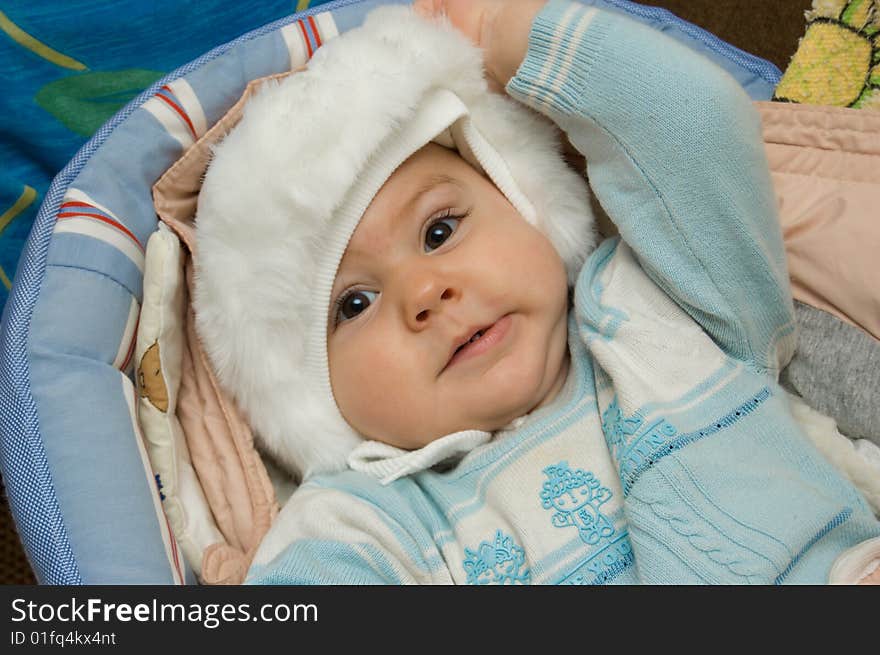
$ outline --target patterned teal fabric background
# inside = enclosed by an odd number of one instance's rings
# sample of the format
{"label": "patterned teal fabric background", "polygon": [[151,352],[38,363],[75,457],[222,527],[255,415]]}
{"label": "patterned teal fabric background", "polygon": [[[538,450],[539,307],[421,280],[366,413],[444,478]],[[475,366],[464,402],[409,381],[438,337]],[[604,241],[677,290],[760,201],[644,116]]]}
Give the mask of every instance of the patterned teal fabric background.
{"label": "patterned teal fabric background", "polygon": [[5,305],[21,252],[44,195],[53,178],[102,123],[155,80],[214,47],[273,20],[330,0],[256,0],[249,2],[230,0],[53,0],[0,0],[0,74],[5,90],[0,99],[0,310]]}

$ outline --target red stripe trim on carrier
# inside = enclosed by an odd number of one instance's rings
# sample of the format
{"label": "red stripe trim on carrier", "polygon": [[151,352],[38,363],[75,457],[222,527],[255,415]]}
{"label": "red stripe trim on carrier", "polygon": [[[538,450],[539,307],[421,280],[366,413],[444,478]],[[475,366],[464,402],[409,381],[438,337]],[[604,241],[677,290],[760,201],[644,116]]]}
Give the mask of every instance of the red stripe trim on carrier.
{"label": "red stripe trim on carrier", "polygon": [[191,120],[174,93],[167,85],[163,85],[160,90],[154,96],[164,102],[176,112],[179,117],[183,120],[188,127],[194,140],[198,139],[197,132]]}
{"label": "red stripe trim on carrier", "polygon": [[93,205],[80,201],[68,201],[61,204],[61,211],[57,216],[57,221],[78,217],[89,218],[107,224],[128,237],[138,248],[142,252],[146,251],[144,247],[133,233],[113,217]]}

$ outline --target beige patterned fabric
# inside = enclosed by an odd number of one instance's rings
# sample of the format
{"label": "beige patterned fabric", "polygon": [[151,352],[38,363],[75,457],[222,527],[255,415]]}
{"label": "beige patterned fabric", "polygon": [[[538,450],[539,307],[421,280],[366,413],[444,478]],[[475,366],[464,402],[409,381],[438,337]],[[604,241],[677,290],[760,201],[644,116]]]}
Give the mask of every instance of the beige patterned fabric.
{"label": "beige patterned fabric", "polygon": [[[142,308],[148,322],[151,314],[160,314],[166,324],[178,319],[177,336],[183,341],[176,362],[158,367],[161,384],[155,380],[159,355],[150,351],[153,342],[143,344],[144,358],[139,359],[143,371],[141,395],[147,406],[141,422],[151,446],[151,461],[163,481],[164,504],[173,529],[188,560],[203,584],[241,584],[256,548],[278,511],[274,489],[266,468],[253,443],[253,434],[232,401],[220,390],[194,330],[194,319],[189,299],[192,286],[193,259],[197,257],[193,224],[201,180],[211,156],[211,149],[239,120],[243,105],[263,80],[251,82],[241,99],[158,180],[153,189],[154,203],[158,216],[180,240],[183,261],[178,274],[186,304],[178,312],[172,307]],[[148,420],[156,412],[173,415],[174,420]],[[158,353],[168,349],[160,339]],[[151,402],[149,385],[156,397]],[[179,435],[172,427],[179,422]],[[148,270],[147,277],[159,273]]]}

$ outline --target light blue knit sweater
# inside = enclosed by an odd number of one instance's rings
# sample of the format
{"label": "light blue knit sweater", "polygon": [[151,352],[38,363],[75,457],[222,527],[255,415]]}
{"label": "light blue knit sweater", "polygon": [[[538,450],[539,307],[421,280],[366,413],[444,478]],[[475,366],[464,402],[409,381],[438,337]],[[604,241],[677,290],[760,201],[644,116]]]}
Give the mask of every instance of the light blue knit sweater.
{"label": "light blue knit sweater", "polygon": [[532,28],[527,58],[507,89],[511,95],[555,120],[587,159],[591,187],[622,235],[601,245],[581,271],[569,320],[570,374],[557,399],[445,469],[424,470],[387,484],[355,471],[309,479],[293,495],[262,544],[248,576],[248,583],[565,583],[825,583],[833,560],[845,549],[880,534],[880,526],[861,496],[812,447],[791,417],[776,378],[793,353],[794,325],[782,244],[757,115],[740,87],[716,67],[659,33],[616,14],[559,0],[551,1]]}

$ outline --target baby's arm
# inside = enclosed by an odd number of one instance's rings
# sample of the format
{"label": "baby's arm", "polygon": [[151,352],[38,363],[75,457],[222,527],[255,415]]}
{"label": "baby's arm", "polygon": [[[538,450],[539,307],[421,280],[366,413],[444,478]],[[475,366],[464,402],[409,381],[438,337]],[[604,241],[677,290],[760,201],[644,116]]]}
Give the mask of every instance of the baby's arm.
{"label": "baby's arm", "polygon": [[525,0],[515,2],[445,0],[446,8],[456,26],[470,10],[469,24],[480,28],[469,35],[484,48],[487,72],[513,96],[552,118],[587,159],[589,179],[595,194],[650,277],[683,307],[729,354],[775,376],[792,356],[793,311],[778,219],[757,113],[739,85],[718,67],[675,40],[624,16],[574,2]]}

